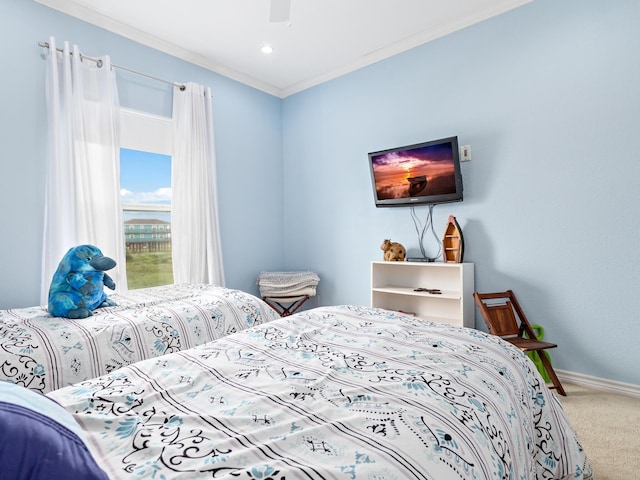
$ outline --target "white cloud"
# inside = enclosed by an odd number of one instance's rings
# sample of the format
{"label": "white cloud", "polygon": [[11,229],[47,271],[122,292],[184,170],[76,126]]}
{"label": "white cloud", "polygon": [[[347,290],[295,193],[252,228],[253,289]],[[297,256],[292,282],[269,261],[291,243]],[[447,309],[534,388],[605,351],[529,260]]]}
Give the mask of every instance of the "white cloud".
{"label": "white cloud", "polygon": [[138,204],[155,203],[153,204],[161,203],[165,204],[171,202],[171,187],[163,187],[151,192],[133,192],[126,189],[121,189],[121,197],[123,203],[131,203]]}

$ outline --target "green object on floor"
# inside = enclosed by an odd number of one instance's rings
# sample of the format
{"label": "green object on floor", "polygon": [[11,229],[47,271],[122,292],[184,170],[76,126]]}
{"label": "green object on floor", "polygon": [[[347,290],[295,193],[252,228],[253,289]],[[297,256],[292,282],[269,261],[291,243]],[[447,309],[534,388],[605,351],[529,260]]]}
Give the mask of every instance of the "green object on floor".
{"label": "green object on floor", "polygon": [[[551,381],[551,379],[549,375],[536,352],[527,352],[528,357],[532,360],[543,379],[547,383]],[[544,330],[542,326],[538,325],[530,325],[534,332],[537,340],[542,340],[544,337]],[[547,351],[540,351],[541,354],[546,356],[551,363],[551,358]]]}

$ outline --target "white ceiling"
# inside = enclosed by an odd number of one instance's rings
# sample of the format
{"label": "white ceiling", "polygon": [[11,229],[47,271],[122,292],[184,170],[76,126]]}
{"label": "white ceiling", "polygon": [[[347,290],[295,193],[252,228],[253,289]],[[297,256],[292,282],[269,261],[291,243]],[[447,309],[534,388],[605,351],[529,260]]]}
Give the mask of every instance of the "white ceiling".
{"label": "white ceiling", "polygon": [[[533,0],[290,0],[289,22],[270,22],[270,0],[34,0],[43,4],[143,44],[178,57],[274,95],[284,97],[422,44],[527,3]],[[259,48],[265,44],[273,45],[274,52],[267,56]],[[136,65],[121,65],[134,70]],[[115,64],[119,64],[117,57],[112,59]]]}

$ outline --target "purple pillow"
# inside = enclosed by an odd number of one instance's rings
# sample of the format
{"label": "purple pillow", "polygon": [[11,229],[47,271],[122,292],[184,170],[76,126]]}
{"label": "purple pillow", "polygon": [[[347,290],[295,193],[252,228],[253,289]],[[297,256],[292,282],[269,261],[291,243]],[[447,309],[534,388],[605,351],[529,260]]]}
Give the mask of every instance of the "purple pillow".
{"label": "purple pillow", "polygon": [[71,414],[53,400],[37,392],[6,381],[0,381],[0,478],[32,480],[39,479],[62,480],[75,479],[92,480],[96,479],[108,480],[107,475],[99,468],[82,438],[82,430]]}

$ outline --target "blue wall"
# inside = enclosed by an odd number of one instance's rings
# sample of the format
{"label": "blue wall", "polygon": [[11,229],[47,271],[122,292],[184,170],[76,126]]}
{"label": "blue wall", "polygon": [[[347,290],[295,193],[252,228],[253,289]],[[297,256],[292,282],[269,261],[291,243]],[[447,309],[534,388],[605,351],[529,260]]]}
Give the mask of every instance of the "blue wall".
{"label": "blue wall", "polygon": [[[45,63],[38,41],[46,41],[53,35],[60,46],[64,40],[78,44],[83,52],[90,56],[110,55],[114,64],[168,80],[180,82],[193,81],[212,87],[218,175],[219,200],[223,255],[227,286],[257,293],[256,279],[259,271],[279,269],[283,263],[283,188],[282,175],[281,100],[217,74],[123,38],[31,1],[3,0],[0,4],[0,42],[4,45],[3,74],[0,79],[0,90],[3,99],[0,120],[1,157],[0,192],[2,239],[0,243],[0,263],[3,267],[0,279],[0,309],[38,304],[43,230],[46,140]],[[142,77],[117,73],[122,106],[171,116],[171,88],[159,82],[147,81]]]}
{"label": "blue wall", "polygon": [[[640,385],[635,344],[638,326],[640,255],[634,241],[640,232],[638,208],[640,79],[639,46],[640,3],[630,1],[572,0],[541,0],[282,100],[118,36],[30,1],[4,0],[0,4],[0,39],[6,47],[0,86],[4,100],[0,123],[2,146],[0,189],[2,237],[0,244],[0,309],[38,303],[40,270],[46,135],[43,60],[37,42],[51,36],[79,44],[87,55],[111,54],[113,63],[171,80],[198,82],[213,88],[223,252],[228,286],[256,293],[255,279],[259,270],[311,269],[320,273],[319,304],[369,303],[370,261],[381,258],[380,244],[385,237],[402,242],[415,254],[418,239],[408,210],[374,208],[366,152],[453,135],[472,147],[472,161],[464,164],[465,202],[434,207],[436,232],[440,237],[448,215],[455,215],[465,234],[465,260],[476,263],[476,288],[482,292],[513,288],[533,322],[545,325],[547,338],[561,344],[553,353],[553,362],[559,369]],[[170,89],[121,76],[121,103],[155,113],[170,113]],[[428,237],[424,246],[434,255],[435,241]],[[416,211],[423,221],[427,211],[423,206]],[[478,315],[476,326],[485,329]]]}
{"label": "blue wall", "polygon": [[[436,234],[442,235],[448,215],[455,215],[464,232],[466,261],[475,263],[476,288],[480,291],[514,290],[531,320],[544,326],[546,338],[560,344],[551,357],[559,369],[640,385],[636,339],[638,334],[640,250],[635,246],[640,235],[638,203],[640,199],[640,93],[640,34],[640,3],[631,2],[537,0],[525,6],[306,91],[284,100],[285,241],[288,268],[310,267],[321,274],[320,295],[322,304],[370,303],[370,260],[383,258],[379,246],[385,237],[398,241],[417,254],[417,235],[408,209],[375,209],[366,152],[453,135],[472,147],[472,162],[462,164],[465,190],[465,202],[434,207]],[[429,255],[437,253],[436,242],[428,237],[425,243]],[[416,209],[424,221],[427,207]],[[486,329],[478,313],[476,327]]]}

